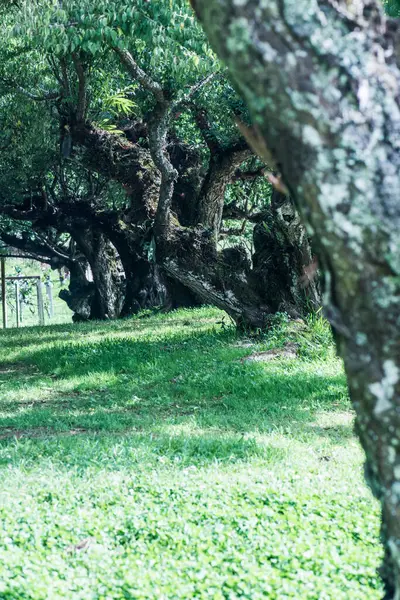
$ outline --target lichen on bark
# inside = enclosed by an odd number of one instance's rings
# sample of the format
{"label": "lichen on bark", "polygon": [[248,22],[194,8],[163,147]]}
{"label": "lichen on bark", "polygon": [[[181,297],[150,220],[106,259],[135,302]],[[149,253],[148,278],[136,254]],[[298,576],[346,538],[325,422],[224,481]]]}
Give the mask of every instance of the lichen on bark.
{"label": "lichen on bark", "polygon": [[400,335],[400,205],[398,199],[400,184],[400,76],[396,42],[377,2],[370,0],[336,4],[328,0],[193,0],[194,7],[204,26],[216,51],[227,64],[237,88],[249,106],[258,137],[262,138],[275,160],[308,229],[313,234],[320,265],[325,272],[324,307],[337,336],[339,351],[344,360],[352,400],[357,416],[357,431],[366,454],[368,479],[375,494],[382,502],[382,539],[386,550],[382,574],[388,600],[400,600],[400,498],[397,493],[400,473]]}

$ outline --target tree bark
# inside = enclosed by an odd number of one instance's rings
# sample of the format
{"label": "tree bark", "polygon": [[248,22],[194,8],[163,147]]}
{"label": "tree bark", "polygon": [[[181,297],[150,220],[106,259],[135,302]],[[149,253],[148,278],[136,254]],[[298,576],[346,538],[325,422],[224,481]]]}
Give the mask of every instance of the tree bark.
{"label": "tree bark", "polygon": [[321,306],[318,276],[314,273],[307,278],[307,270],[314,262],[307,234],[290,199],[275,191],[273,195],[270,209],[263,212],[253,231],[255,252],[251,258],[242,246],[227,248],[219,253],[215,246],[212,230],[208,228],[181,228],[176,225],[171,225],[167,242],[161,243],[158,252],[158,259],[167,273],[188,288],[206,304],[214,304],[229,314],[240,329],[249,330],[263,329],[267,325],[269,316],[277,312],[285,312],[294,318],[303,317]]}
{"label": "tree bark", "polygon": [[84,148],[85,152],[82,158],[86,166],[106,177],[122,184],[130,200],[130,209],[138,219],[146,219],[154,217],[157,207],[157,201],[160,185],[160,177],[154,165],[149,151],[137,143],[100,129],[88,124],[79,124],[71,127],[72,137],[73,142]]}
{"label": "tree bark", "polygon": [[328,0],[292,3],[288,0],[248,0],[240,3],[229,0],[193,0],[195,8],[207,31],[214,48],[226,63],[253,116],[253,142],[261,153],[271,152],[314,240],[320,264],[324,271],[324,298],[326,313],[337,335],[339,352],[343,357],[357,422],[357,431],[366,454],[368,481],[382,505],[382,538],[385,549],[385,560],[382,571],[387,600],[400,600],[400,307],[400,207],[398,199],[400,164],[399,144],[400,124],[399,96],[400,82],[396,43],[381,13],[381,8],[372,0],[351,4],[333,3]]}
{"label": "tree bark", "polygon": [[96,318],[94,309],[93,309],[95,294],[95,288],[94,283],[88,280],[86,274],[88,265],[80,262],[73,263],[69,269],[70,275],[70,280],[68,289],[61,290],[59,294],[60,299],[64,300],[69,308],[74,313],[72,319],[75,323]]}
{"label": "tree bark", "polygon": [[168,241],[159,248],[159,259],[163,268],[171,277],[180,282],[189,289],[206,304],[212,304],[224,310],[229,314],[240,329],[250,330],[263,329],[266,325],[268,316],[271,312],[270,307],[266,305],[262,296],[257,293],[257,287],[249,258],[243,248],[230,248],[219,253],[216,250],[214,241],[209,230],[199,229],[186,230],[174,226]]}
{"label": "tree bark", "polygon": [[214,239],[217,242],[222,219],[226,187],[232,180],[234,174],[239,166],[252,154],[250,149],[247,145],[243,143],[227,150],[220,149],[217,154],[211,154],[209,168],[205,178],[200,192],[199,201],[199,213],[198,222],[205,227],[212,231]]}
{"label": "tree bark", "polygon": [[118,265],[119,259],[114,248],[101,231],[95,228],[87,228],[83,229],[75,228],[73,235],[74,239],[87,260],[91,270],[93,278],[94,290],[94,295],[90,314],[90,318],[102,320],[107,319],[113,319],[120,316],[121,311],[124,299],[125,285],[122,279]]}
{"label": "tree bark", "polygon": [[319,278],[317,273],[316,264],[306,230],[291,199],[276,190],[273,189],[270,208],[262,214],[260,222],[255,225],[253,236],[255,251],[253,257],[253,270],[258,292],[270,308],[271,312],[285,312],[295,318],[300,318],[319,309],[321,305]]}

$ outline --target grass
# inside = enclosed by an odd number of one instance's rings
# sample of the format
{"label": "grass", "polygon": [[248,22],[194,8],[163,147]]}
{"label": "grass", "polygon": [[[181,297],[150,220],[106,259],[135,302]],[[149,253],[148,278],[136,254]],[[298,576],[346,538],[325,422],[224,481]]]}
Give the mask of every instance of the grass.
{"label": "grass", "polygon": [[[310,320],[305,326],[278,315],[268,336],[256,339],[239,338],[218,310],[200,309],[112,322],[0,331],[0,600],[41,600],[67,598],[72,600],[227,599],[375,600],[383,594],[376,572],[380,559],[378,507],[362,479],[362,453],[353,434],[352,420],[342,366],[335,356],[330,333],[322,319]],[[266,362],[246,360],[248,356],[287,346],[288,342],[297,349],[298,358],[277,357]]]}

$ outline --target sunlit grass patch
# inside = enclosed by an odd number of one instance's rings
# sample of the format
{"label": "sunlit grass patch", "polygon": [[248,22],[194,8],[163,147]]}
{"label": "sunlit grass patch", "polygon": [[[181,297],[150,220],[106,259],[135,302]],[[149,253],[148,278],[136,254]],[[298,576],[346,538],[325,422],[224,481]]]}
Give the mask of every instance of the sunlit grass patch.
{"label": "sunlit grass patch", "polygon": [[[97,599],[201,598],[205,599],[272,598],[368,600],[381,597],[376,568],[380,560],[378,509],[363,481],[361,451],[353,433],[353,421],[341,362],[336,358],[330,332],[323,320],[293,324],[280,316],[265,336],[240,337],[222,321],[220,310],[203,309],[117,321],[9,331],[0,334],[0,528],[0,599],[44,600],[48,598]],[[243,360],[249,355],[284,345],[289,341],[296,346],[297,358],[255,362]]]}

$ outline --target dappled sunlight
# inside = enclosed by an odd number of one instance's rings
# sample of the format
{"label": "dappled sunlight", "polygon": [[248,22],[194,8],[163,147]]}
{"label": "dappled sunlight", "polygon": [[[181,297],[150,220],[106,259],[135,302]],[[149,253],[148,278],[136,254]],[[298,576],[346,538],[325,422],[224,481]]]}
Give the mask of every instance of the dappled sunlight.
{"label": "dappled sunlight", "polygon": [[78,345],[83,341],[85,343],[102,341],[108,336],[113,339],[134,339],[148,336],[154,337],[155,332],[174,335],[183,332],[192,335],[195,330],[208,330],[217,326],[216,322],[225,313],[213,308],[203,309],[182,310],[178,312],[174,311],[168,314],[150,315],[146,318],[140,317],[115,321],[93,321],[86,323],[47,326],[44,331],[37,327],[33,327],[21,329],[10,329],[0,332],[1,338],[1,349],[11,348],[15,350],[19,349],[22,354],[31,346],[36,349],[43,348],[64,342],[67,344]]}
{"label": "dappled sunlight", "polygon": [[[31,379],[26,383],[19,380],[17,386],[2,384],[6,399],[2,404],[1,418],[3,426],[28,427],[44,418],[48,427],[72,426],[81,421],[87,429],[116,430],[130,427],[155,428],[160,424],[184,425],[238,432],[268,432],[280,427],[301,434],[300,424],[314,421],[317,410],[342,410],[347,404],[346,391],[342,377],[314,377],[311,370],[305,374],[300,366],[285,373],[279,372],[279,365],[270,366],[270,372],[253,364],[250,378],[246,372],[248,367],[234,361],[207,360],[202,365],[198,352],[193,352],[194,369],[190,375],[182,376],[178,364],[173,360],[158,369],[157,360],[143,361],[134,368],[134,376],[127,367],[119,375],[114,368],[109,371],[83,373],[69,377],[45,380]],[[190,364],[191,359],[189,350],[184,359]],[[78,369],[71,365],[71,371],[79,371],[80,361],[78,357]],[[220,350],[214,349],[212,356],[218,356]]]}
{"label": "dappled sunlight", "polygon": [[[376,562],[377,519],[369,517],[376,508],[363,481],[361,450],[354,434],[342,363],[325,349],[319,358],[278,358],[264,363],[243,360],[253,353],[266,351],[274,342],[268,336],[241,340],[232,328],[221,328],[219,311],[204,309],[159,316],[118,322],[7,332],[3,339],[19,343],[15,346],[1,346],[0,395],[0,501],[7,507],[5,540],[11,538],[12,555],[6,542],[0,546],[0,557],[13,565],[30,563],[33,548],[29,532],[39,522],[45,523],[45,529],[36,534],[47,560],[58,559],[59,581],[74,569],[75,553],[67,549],[83,546],[78,559],[97,576],[106,569],[128,581],[130,571],[153,573],[153,551],[167,558],[167,572],[181,573],[182,579],[199,559],[209,563],[207,544],[211,544],[223,570],[228,551],[246,560],[245,571],[253,569],[256,556],[260,581],[281,571],[275,569],[276,546],[282,555],[296,556],[309,549],[304,568],[328,569],[330,578],[338,577],[336,568],[314,556],[314,547],[349,556],[369,554],[371,563]],[[363,519],[362,550],[358,533],[354,541],[348,531],[358,528],[360,515],[369,515]],[[140,567],[135,566],[135,554],[140,555]]]}
{"label": "dappled sunlight", "polygon": [[0,412],[1,426],[9,433],[45,426],[47,431],[67,431],[72,429],[93,432],[155,431],[160,432],[187,430],[189,436],[201,431],[203,435],[239,435],[269,435],[274,431],[301,440],[317,435],[334,438],[336,443],[344,443],[348,436],[324,429],[316,423],[317,415],[323,411],[331,413],[348,408],[347,392],[341,364],[337,359],[314,362],[299,360],[274,360],[267,363],[243,362],[242,358],[263,347],[264,342],[255,340],[245,345],[238,344],[235,331],[218,329],[219,311],[203,309],[194,311],[190,321],[186,312],[113,323],[84,324],[78,327],[73,342],[69,338],[72,330],[70,326],[50,328],[57,336],[32,337],[31,331],[11,333],[22,341],[18,351],[31,367],[19,371],[17,380],[10,364],[10,372],[0,373],[1,391],[4,397]]}
{"label": "dappled sunlight", "polygon": [[103,389],[107,386],[116,384],[117,378],[114,373],[106,372],[87,373],[86,375],[74,376],[67,379],[56,379],[43,377],[43,374],[37,371],[27,370],[23,375],[19,369],[16,380],[12,375],[16,372],[11,368],[10,376],[5,378],[0,371],[0,395],[1,407],[0,414],[11,416],[12,411],[23,409],[26,404],[26,408],[38,407],[47,403],[56,404],[60,402],[69,402],[73,400],[79,392],[81,386],[97,389],[99,388]]}

